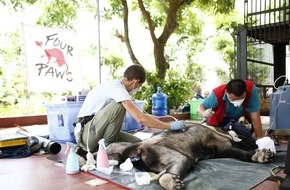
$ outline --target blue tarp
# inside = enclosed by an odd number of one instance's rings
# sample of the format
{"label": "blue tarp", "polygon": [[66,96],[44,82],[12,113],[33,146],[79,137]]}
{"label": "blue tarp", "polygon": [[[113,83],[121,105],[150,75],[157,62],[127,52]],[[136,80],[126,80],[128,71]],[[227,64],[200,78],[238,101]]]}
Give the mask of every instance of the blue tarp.
{"label": "blue tarp", "polygon": [[[277,152],[272,162],[263,164],[257,163],[253,163],[245,162],[235,159],[230,158],[212,159],[200,161],[196,166],[184,179],[186,185],[186,189],[190,190],[194,189],[199,190],[242,190],[246,190],[250,189],[264,180],[271,175],[270,173],[270,169],[276,166],[284,166],[286,154],[286,149]],[[119,167],[115,166],[113,171],[110,175],[104,174],[95,170],[89,172],[93,174],[116,182],[125,186],[133,189],[144,190],[157,190],[164,189],[156,182],[151,182],[150,185],[140,186],[135,182],[134,173],[138,171],[135,167],[131,172],[126,172],[120,171]]]}

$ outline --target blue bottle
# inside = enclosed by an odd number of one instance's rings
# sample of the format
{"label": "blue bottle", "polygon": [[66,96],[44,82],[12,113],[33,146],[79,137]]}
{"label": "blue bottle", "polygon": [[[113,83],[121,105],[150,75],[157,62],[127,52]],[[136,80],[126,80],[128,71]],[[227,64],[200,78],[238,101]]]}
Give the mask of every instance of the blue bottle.
{"label": "blue bottle", "polygon": [[162,90],[160,86],[157,87],[157,92],[152,95],[152,114],[155,116],[163,116],[167,115],[167,94],[166,96],[163,92],[162,94]]}
{"label": "blue bottle", "polygon": [[76,153],[75,152],[75,144],[71,143],[72,142],[67,142],[67,145],[66,154],[69,150],[68,158],[67,156],[66,169],[66,173],[69,174],[75,174],[79,173],[79,166],[78,157]]}

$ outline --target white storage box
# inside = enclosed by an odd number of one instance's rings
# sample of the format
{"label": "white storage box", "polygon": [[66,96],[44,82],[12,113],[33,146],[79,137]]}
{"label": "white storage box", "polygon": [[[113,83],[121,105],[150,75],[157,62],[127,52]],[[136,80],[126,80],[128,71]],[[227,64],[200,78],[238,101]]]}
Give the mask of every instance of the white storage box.
{"label": "white storage box", "polygon": [[73,124],[76,120],[78,114],[83,102],[60,102],[62,103],[48,104],[45,106],[47,111],[47,118],[49,130],[49,139],[56,142],[62,143],[71,142],[76,143],[74,135],[74,128]]}

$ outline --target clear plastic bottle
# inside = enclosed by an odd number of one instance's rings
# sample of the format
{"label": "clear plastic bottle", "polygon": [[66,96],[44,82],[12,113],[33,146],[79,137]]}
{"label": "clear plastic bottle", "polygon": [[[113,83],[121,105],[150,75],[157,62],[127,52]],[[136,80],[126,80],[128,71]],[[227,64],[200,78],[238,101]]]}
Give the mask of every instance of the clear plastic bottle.
{"label": "clear plastic bottle", "polygon": [[167,95],[163,93],[162,94],[162,90],[160,86],[157,87],[157,92],[152,95],[152,114],[155,116],[163,116],[167,115]]}
{"label": "clear plastic bottle", "polygon": [[66,154],[69,150],[68,158],[67,156],[66,169],[66,173],[69,174],[75,174],[79,173],[79,166],[78,157],[76,153],[75,152],[75,144],[70,142],[67,142]]}

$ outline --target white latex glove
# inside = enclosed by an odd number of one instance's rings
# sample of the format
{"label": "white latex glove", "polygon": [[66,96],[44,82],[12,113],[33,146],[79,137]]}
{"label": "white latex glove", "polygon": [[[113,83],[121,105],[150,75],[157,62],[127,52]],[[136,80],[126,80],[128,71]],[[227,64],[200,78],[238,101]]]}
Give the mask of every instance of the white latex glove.
{"label": "white latex glove", "polygon": [[206,110],[203,112],[203,117],[205,118],[209,118],[213,116],[214,112],[214,110],[213,112],[211,108]]}

